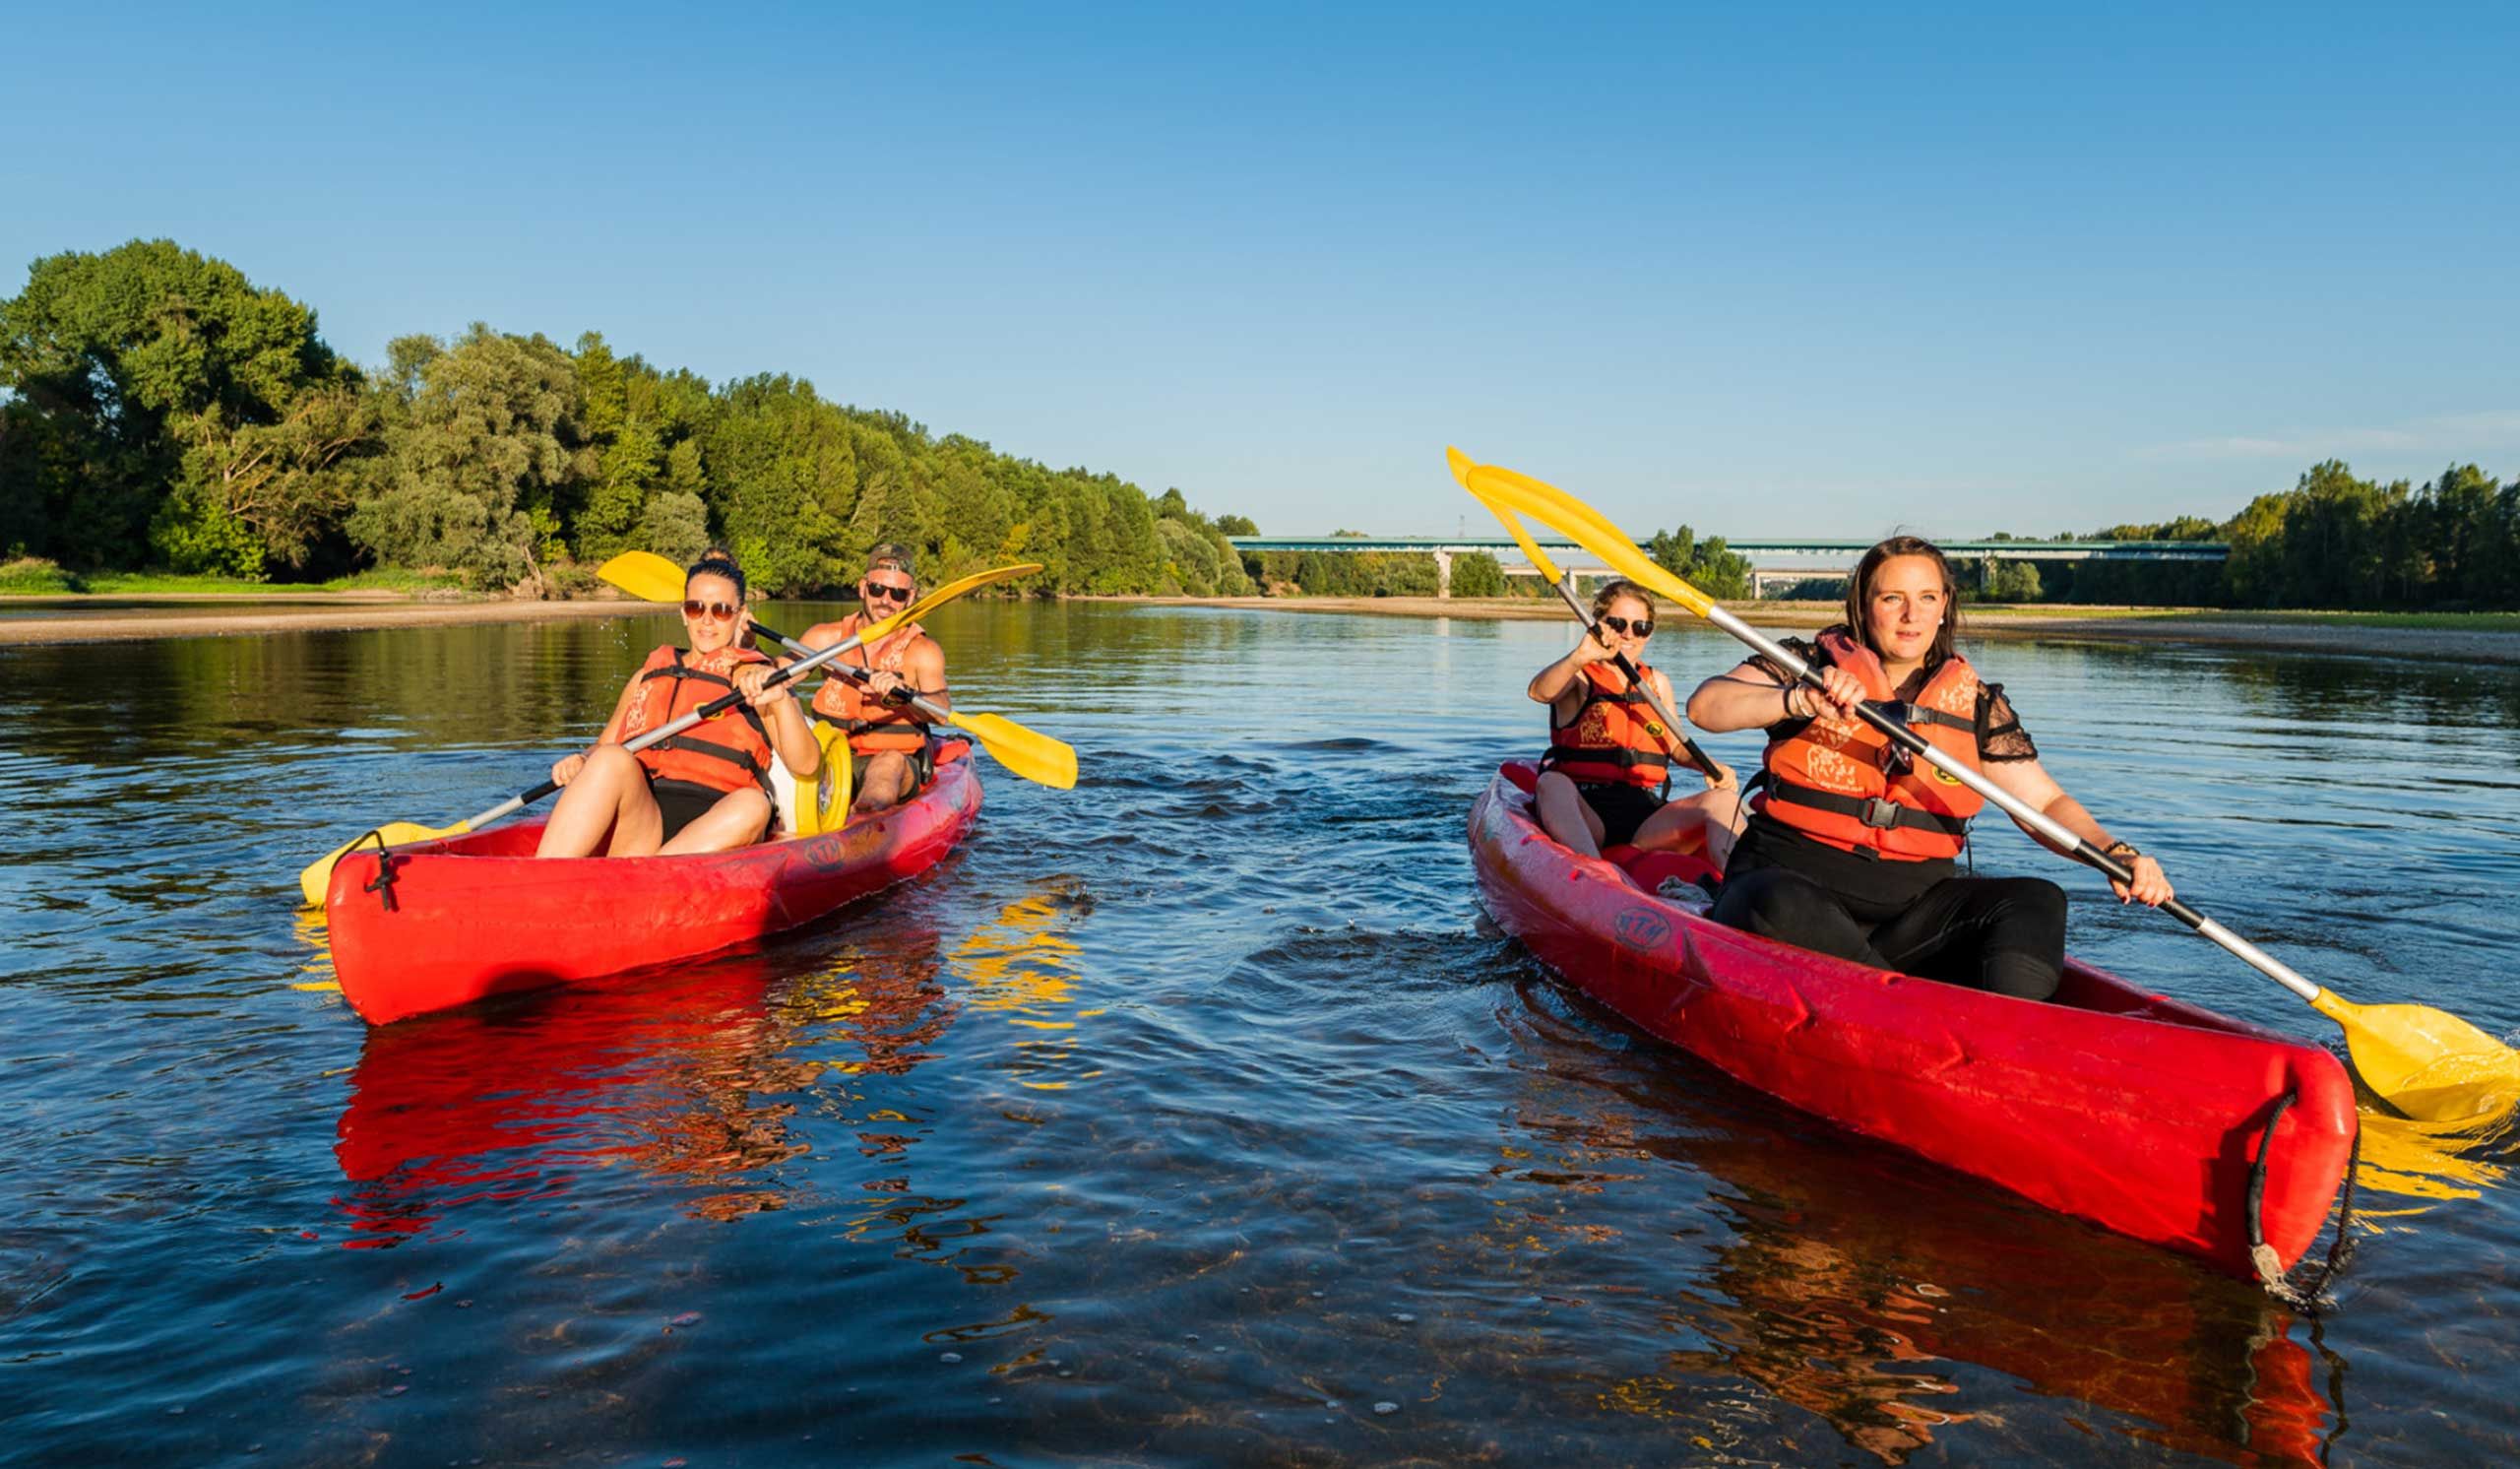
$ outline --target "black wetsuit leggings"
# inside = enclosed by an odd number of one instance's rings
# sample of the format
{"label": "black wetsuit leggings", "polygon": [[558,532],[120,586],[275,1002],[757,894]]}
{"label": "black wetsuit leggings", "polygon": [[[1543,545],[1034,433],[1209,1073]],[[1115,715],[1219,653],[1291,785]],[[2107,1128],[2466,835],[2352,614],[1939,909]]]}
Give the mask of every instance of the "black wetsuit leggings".
{"label": "black wetsuit leggings", "polygon": [[1877,967],[2026,998],[2051,997],[2060,980],[2066,910],[2065,894],[2056,884],[2040,878],[1948,876],[1908,897],[1885,902],[1833,889],[1788,866],[1768,865],[1728,877],[1709,917],[1720,923],[1801,947]]}

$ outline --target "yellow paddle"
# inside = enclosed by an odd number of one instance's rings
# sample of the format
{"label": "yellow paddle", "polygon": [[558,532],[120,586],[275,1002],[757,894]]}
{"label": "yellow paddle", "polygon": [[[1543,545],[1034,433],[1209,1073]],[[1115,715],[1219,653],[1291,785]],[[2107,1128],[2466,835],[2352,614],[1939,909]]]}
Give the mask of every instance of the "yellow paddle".
{"label": "yellow paddle", "polygon": [[[1501,521],[1532,565],[1551,585],[1590,635],[1595,629],[1595,619],[1576,595],[1571,577],[1562,573],[1538,545],[1513,512],[1481,496],[1471,485],[1471,473],[1477,466],[1458,450],[1447,448],[1447,458],[1456,479]],[[1722,767],[1685,733],[1685,725],[1642,677],[1625,654],[1614,654],[1612,660],[1633,687],[1643,694],[1670,734],[1677,737],[1684,752],[1712,784],[1722,784],[1727,778]]]}
{"label": "yellow paddle", "polygon": [[[1062,790],[1073,789],[1078,773],[1077,758],[1071,746],[994,714],[958,714],[923,698],[914,697],[908,702],[929,718],[968,733],[1011,772],[1026,780]],[[678,603],[683,600],[685,571],[660,555],[634,550],[612,558],[598,570],[604,580],[646,601]],[[755,620],[751,624],[758,633],[779,642],[801,657],[815,651]],[[870,671],[851,665],[834,662],[824,667],[823,671],[865,683]],[[892,621],[906,620],[907,612]]]}
{"label": "yellow paddle", "polygon": [[[2478,1118],[2508,1111],[2520,1097],[2520,1054],[2473,1024],[2435,1008],[2412,1005],[2356,1005],[2318,986],[2180,901],[2160,905],[2164,911],[2282,985],[2342,1027],[2357,1073],[2368,1089],[2400,1114],[2431,1122]],[[1741,640],[1804,682],[1818,686],[1818,677],[1804,662],[1653,561],[1611,523],[1565,491],[1501,467],[1473,465],[1462,479],[1474,496],[1524,514],[1574,539],[1617,570]],[[1960,781],[2054,846],[2120,882],[2132,881],[2127,866],[1952,758],[1868,702],[1857,712],[1883,734]]]}
{"label": "yellow paddle", "polygon": [[[469,832],[510,813],[560,789],[555,783],[547,781],[447,828],[431,828],[401,821],[380,824],[378,828],[333,850],[300,871],[301,896],[308,906],[322,906],[335,863],[351,849],[379,836],[385,846],[439,839]],[[774,683],[790,681],[871,638],[880,638],[902,623],[978,589],[1041,570],[1040,563],[1023,563],[973,574],[932,592],[911,607],[863,629],[861,633],[781,670],[770,681]],[[634,751],[670,736],[741,702],[743,695],[733,692],[624,743],[624,748]]]}

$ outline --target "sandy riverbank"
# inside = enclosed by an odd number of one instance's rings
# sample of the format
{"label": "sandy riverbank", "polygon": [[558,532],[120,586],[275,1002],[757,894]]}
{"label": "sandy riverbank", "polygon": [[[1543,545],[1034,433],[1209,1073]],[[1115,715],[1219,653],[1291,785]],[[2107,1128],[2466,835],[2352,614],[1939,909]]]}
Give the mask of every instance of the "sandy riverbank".
{"label": "sandy riverbank", "polygon": [[555,602],[499,599],[456,600],[411,597],[398,593],[348,592],[207,597],[175,593],[0,599],[0,645],[142,640],[171,637],[254,635],[265,633],[659,615],[672,609],[621,597]]}
{"label": "sandy riverbank", "polygon": [[[1964,624],[1968,638],[2176,643],[2325,652],[2349,656],[2395,657],[2520,665],[2520,630],[2364,626],[2201,609],[2059,607],[1994,608],[1969,611]],[[1413,598],[1122,599],[1161,605],[1498,620],[1565,620],[1569,615],[1560,603],[1532,601]],[[1814,630],[1841,618],[1836,604],[1760,602],[1727,604],[1752,626],[1781,631]]]}

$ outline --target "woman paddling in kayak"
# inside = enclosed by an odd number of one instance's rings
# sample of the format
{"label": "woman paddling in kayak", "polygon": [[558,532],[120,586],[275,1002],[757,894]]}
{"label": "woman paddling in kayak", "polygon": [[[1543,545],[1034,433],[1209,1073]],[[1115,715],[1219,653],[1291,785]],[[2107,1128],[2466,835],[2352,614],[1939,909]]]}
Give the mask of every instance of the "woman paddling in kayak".
{"label": "woman paddling in kayak", "polygon": [[2061,976],[2066,906],[2062,889],[2043,878],[1955,876],[1954,867],[1982,798],[1858,720],[1853,709],[1865,698],[1890,707],[1912,730],[2019,799],[2129,863],[2136,881],[2112,886],[2120,898],[2158,906],[2174,894],[2157,862],[2112,839],[2047,772],[1999,684],[1984,683],[1953,646],[1959,622],[1950,568],[1939,548],[1917,537],[1894,537],[1868,549],[1849,581],[1845,621],[1793,648],[1820,673],[1826,693],[1791,683],[1781,670],[1756,657],[1699,685],[1688,703],[1687,718],[1712,733],[1763,727],[1769,738],[1757,802],[1728,865],[1723,889],[1710,916],[1718,922],[1837,957],[2027,998],[2051,996]]}
{"label": "woman paddling in kayak", "polygon": [[[740,646],[745,593],[743,573],[729,559],[703,558],[687,572],[683,619],[690,647],[660,646],[623,690],[596,746],[555,762],[550,778],[564,788],[537,849],[537,857],[633,856],[725,851],[748,845],[764,836],[774,808],[767,776],[774,757],[801,781],[818,772],[820,750],[786,683],[764,687],[778,666],[764,655]],[[633,754],[621,744],[733,690],[748,696],[744,704]]]}
{"label": "woman paddling in kayak", "polygon": [[[879,811],[901,803],[926,785],[934,770],[926,718],[907,702],[919,695],[942,708],[951,708],[941,648],[921,625],[913,621],[840,660],[870,671],[864,683],[837,673],[826,676],[812,703],[812,715],[843,732],[853,770],[851,812]],[[872,548],[859,587],[862,611],[810,628],[800,641],[817,650],[856,634],[860,628],[907,608],[917,597],[918,586],[909,549],[887,542]]]}
{"label": "woman paddling in kayak", "polygon": [[1531,699],[1549,706],[1549,748],[1544,758],[1534,797],[1542,825],[1557,842],[1586,857],[1599,857],[1603,848],[1629,844],[1642,850],[1702,851],[1720,869],[1724,864],[1740,823],[1738,787],[1729,767],[1708,779],[1710,789],[1678,799],[1669,798],[1670,765],[1683,735],[1668,727],[1644,691],[1635,687],[1617,661],[1623,658],[1667,710],[1675,705],[1667,678],[1642,660],[1655,624],[1649,596],[1633,582],[1618,578],[1602,587],[1593,603],[1594,629],[1567,654],[1536,674],[1527,688]]}

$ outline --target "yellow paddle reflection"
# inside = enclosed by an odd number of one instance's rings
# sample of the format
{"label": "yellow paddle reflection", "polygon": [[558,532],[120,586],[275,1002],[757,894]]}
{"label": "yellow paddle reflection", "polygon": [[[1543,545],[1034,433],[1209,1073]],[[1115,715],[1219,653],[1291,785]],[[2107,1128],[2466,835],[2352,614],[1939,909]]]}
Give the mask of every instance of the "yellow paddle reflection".
{"label": "yellow paddle reflection", "polygon": [[2486,1189],[2500,1186],[2507,1174],[2506,1166],[2488,1159],[2511,1130],[2504,1124],[2480,1129],[2456,1123],[2426,1122],[2366,1108],[2362,1115],[2361,1160],[2357,1182],[2363,1190],[2426,1201],[2413,1206],[2392,1209],[2363,1206],[2357,1213],[2365,1218],[2404,1218],[2422,1214],[2438,1201],[2479,1198]]}
{"label": "yellow paddle reflection", "polygon": [[1086,903],[1081,882],[1068,877],[1046,881],[964,939],[953,951],[948,964],[967,989],[968,1002],[976,1010],[1002,1015],[1009,1024],[1040,1034],[1018,1042],[1016,1057],[1008,1067],[1020,1085],[1037,1090],[1058,1090],[1102,1074],[1099,1066],[1079,1070],[1074,1049],[1077,1023],[1105,1013],[1102,1008],[1078,1008],[1073,993],[1081,948],[1063,929]]}

